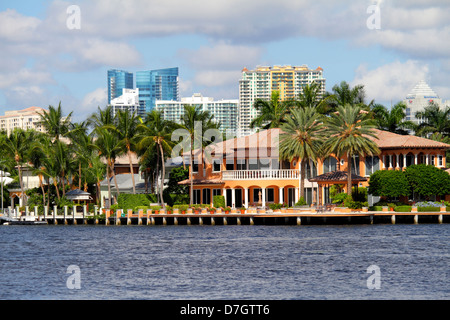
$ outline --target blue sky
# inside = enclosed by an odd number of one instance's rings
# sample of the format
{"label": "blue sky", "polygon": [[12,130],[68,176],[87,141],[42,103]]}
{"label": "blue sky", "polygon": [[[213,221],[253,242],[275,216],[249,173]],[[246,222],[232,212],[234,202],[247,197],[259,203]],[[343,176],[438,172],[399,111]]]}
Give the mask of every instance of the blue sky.
{"label": "blue sky", "polygon": [[[180,89],[182,98],[198,92],[216,99],[238,98],[238,83],[242,67],[252,69],[259,65],[306,65],[314,69],[320,66],[324,69],[327,91],[341,81],[365,85],[367,98],[388,106],[403,99],[419,80],[424,79],[445,100],[450,99],[450,28],[447,22],[450,15],[450,2],[443,0],[430,1],[422,0],[402,1],[398,0],[370,1],[353,0],[331,1],[282,0],[278,1],[258,0],[217,0],[213,1],[199,0],[186,1],[178,0],[152,1],[147,0],[41,1],[18,1],[0,0],[0,114],[7,110],[36,106],[57,105],[60,100],[66,113],[73,111],[75,120],[82,120],[97,108],[106,105],[106,70],[113,68],[125,69],[132,72],[178,66],[180,71]],[[71,29],[67,27],[69,5],[77,5],[80,11],[80,29]],[[379,29],[369,29],[366,22],[375,16],[369,8],[379,7]]]}

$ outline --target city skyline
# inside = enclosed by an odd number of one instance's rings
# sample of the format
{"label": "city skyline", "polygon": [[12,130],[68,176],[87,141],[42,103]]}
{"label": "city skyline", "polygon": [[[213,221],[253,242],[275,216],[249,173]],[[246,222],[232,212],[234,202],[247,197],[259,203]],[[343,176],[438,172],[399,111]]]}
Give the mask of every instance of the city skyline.
{"label": "city skyline", "polygon": [[346,81],[352,85],[364,84],[368,101],[374,100],[387,106],[403,100],[419,81],[424,80],[444,100],[450,99],[450,43],[444,40],[450,38],[450,31],[446,22],[450,9],[450,4],[443,1],[415,1],[406,3],[394,1],[342,1],[335,3],[320,1],[243,2],[223,1],[190,3],[175,1],[155,2],[133,1],[20,1],[5,0],[0,3],[0,37],[2,52],[0,64],[0,112],[23,109],[32,106],[47,107],[61,103],[66,114],[73,110],[75,120],[83,119],[99,106],[106,106],[108,97],[104,74],[110,69],[133,71],[179,67],[179,97],[188,97],[197,92],[215,99],[237,99],[239,95],[239,82],[242,68],[254,69],[260,66],[307,65],[311,68],[323,67],[327,91],[340,82]]}

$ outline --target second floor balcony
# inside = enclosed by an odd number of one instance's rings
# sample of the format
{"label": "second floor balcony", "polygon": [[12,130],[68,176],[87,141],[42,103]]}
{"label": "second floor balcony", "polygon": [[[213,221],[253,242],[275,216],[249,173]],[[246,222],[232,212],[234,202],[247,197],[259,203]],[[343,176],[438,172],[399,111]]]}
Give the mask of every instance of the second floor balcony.
{"label": "second floor balcony", "polygon": [[228,170],[222,172],[222,179],[225,180],[282,180],[299,179],[300,175],[300,171],[297,169],[269,169],[265,170]]}

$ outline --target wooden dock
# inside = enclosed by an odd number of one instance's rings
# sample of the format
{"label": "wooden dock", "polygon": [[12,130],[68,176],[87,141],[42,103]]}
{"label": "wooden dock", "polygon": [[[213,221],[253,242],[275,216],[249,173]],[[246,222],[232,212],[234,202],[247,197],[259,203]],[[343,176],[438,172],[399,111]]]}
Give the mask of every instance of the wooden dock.
{"label": "wooden dock", "polygon": [[151,226],[158,225],[321,225],[384,224],[450,223],[450,212],[443,211],[439,212],[403,212],[369,211],[339,212],[309,212],[304,210],[297,212],[266,212],[262,213],[255,210],[248,210],[244,213],[230,212],[232,213],[220,212],[178,213],[180,212],[170,213],[139,210],[136,214],[130,210],[118,210],[114,212],[106,210],[99,210],[93,213],[89,213],[84,206],[82,213],[74,211],[70,212],[66,208],[62,209],[63,214],[52,214],[58,212],[56,208],[52,211],[43,215],[38,215],[36,210],[29,212],[27,216],[11,217],[0,216],[0,223],[19,224],[12,221],[36,221],[36,224],[65,225],[91,224],[98,225],[147,225]]}

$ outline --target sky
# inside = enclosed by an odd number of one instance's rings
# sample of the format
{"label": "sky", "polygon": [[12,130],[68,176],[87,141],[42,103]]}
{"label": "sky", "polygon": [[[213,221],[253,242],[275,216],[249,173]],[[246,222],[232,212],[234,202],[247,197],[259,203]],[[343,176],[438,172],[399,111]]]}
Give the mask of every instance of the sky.
{"label": "sky", "polygon": [[289,65],[295,66],[306,65],[312,69],[322,66],[328,92],[343,80],[353,85],[364,84],[367,102],[373,100],[388,107],[402,100],[420,80],[425,80],[443,100],[450,100],[450,0],[343,0],[339,1],[319,0],[311,1],[299,0],[107,0],[65,1],[57,0],[0,0],[0,114],[7,110],[17,110],[32,106],[46,107],[61,104],[65,113],[73,112],[73,121],[81,121],[107,103],[107,86],[106,75],[108,69],[122,69],[132,72],[179,66],[180,97],[188,97],[196,93],[217,99],[238,99],[238,86],[242,68],[254,69],[258,66]]}

